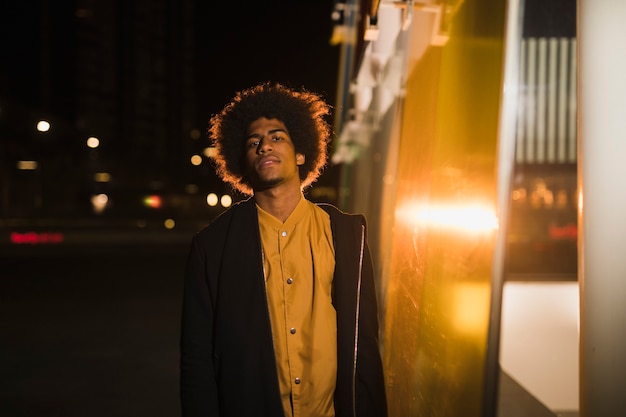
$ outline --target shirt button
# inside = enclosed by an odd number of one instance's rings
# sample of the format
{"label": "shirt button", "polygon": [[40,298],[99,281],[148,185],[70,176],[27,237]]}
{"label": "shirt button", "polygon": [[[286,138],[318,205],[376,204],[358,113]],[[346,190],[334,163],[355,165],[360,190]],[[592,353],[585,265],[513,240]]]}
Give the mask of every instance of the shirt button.
{"label": "shirt button", "polygon": [[293,279],[291,278],[289,278],[286,280],[287,284],[291,284],[293,283]]}
{"label": "shirt button", "polygon": [[287,236],[287,232],[286,231],[282,231],[281,234],[281,236],[286,237]]}
{"label": "shirt button", "polygon": [[294,382],[296,383],[294,384],[299,384],[301,383],[301,379],[297,377]]}
{"label": "shirt button", "polygon": [[291,328],[290,331],[291,334],[295,334],[296,333],[296,329],[295,328]]}

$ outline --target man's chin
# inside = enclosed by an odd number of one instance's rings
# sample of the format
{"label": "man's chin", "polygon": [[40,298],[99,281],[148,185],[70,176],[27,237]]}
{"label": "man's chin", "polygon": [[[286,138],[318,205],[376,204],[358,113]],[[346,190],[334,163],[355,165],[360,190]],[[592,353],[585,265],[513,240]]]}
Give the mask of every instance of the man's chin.
{"label": "man's chin", "polygon": [[259,179],[255,182],[254,187],[255,190],[260,191],[266,190],[274,187],[280,184],[283,180],[282,178],[272,178],[270,179]]}

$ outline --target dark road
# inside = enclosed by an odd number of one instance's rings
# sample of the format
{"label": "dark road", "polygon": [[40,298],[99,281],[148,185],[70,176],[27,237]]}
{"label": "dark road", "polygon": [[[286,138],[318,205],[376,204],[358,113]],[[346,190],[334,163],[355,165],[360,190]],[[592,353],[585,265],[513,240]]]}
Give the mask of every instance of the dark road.
{"label": "dark road", "polygon": [[0,329],[2,336],[0,347],[0,416],[87,417],[180,416],[178,394],[178,346],[182,280],[187,247],[179,244],[170,246],[162,245],[150,248],[140,245],[113,250],[109,248],[29,254],[27,248],[20,254],[0,254]]}

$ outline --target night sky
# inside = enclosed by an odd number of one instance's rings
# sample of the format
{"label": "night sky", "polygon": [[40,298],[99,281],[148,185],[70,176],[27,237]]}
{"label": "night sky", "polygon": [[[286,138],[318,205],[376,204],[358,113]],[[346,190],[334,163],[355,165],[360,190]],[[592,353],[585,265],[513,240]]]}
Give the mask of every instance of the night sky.
{"label": "night sky", "polygon": [[333,1],[322,1],[308,2],[296,0],[272,0],[257,2],[238,1],[212,2],[201,1],[197,3],[198,55],[200,67],[204,72],[198,86],[199,90],[206,92],[204,108],[215,112],[235,91],[263,81],[278,81],[297,86],[303,86],[323,94],[332,102],[335,94],[338,66],[339,47],[330,45],[329,41],[332,33],[331,16]]}
{"label": "night sky", "polygon": [[[225,2],[195,1],[195,41],[197,49],[198,95],[201,99],[200,107],[209,113],[217,110],[238,90],[259,82],[272,80],[306,87],[324,94],[332,101],[335,94],[338,65],[339,47],[330,45],[329,41],[332,33],[331,14],[334,2],[330,0],[308,2],[297,0],[269,0],[261,2],[249,2],[241,0],[232,0]],[[0,27],[2,38],[0,45],[0,92],[16,96],[26,106],[37,106],[42,68],[40,67],[41,27],[41,9],[48,8],[54,17],[55,25],[49,29],[54,35],[51,41],[56,59],[72,64],[72,28],[76,6],[75,1],[24,0],[17,2],[3,2],[0,6]],[[52,81],[60,84],[67,81],[62,74],[53,74]],[[70,106],[74,100],[67,96],[65,105]]]}

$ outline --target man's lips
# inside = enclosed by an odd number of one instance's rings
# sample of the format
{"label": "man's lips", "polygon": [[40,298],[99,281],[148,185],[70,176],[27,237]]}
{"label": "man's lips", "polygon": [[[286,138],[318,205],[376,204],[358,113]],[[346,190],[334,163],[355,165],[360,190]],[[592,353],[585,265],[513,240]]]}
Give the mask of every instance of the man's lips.
{"label": "man's lips", "polygon": [[258,160],[256,164],[258,168],[261,168],[275,164],[280,162],[280,160],[276,157],[270,156],[266,156],[268,157],[263,157]]}

